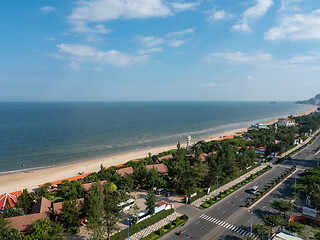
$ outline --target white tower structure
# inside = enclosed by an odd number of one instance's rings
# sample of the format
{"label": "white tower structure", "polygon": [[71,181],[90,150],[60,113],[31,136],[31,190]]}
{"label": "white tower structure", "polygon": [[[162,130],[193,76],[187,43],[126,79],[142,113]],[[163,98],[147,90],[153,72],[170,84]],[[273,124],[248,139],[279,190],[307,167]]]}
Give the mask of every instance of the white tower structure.
{"label": "white tower structure", "polygon": [[187,151],[189,151],[191,146],[191,139],[192,139],[190,135],[188,135],[187,138],[187,146],[186,147]]}

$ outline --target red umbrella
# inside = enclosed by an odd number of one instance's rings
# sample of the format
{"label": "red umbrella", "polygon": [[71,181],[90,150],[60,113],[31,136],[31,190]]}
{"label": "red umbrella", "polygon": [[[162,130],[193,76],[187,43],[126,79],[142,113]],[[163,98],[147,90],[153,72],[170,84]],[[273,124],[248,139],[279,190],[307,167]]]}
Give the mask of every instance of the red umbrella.
{"label": "red umbrella", "polygon": [[6,208],[10,208],[15,206],[18,201],[17,198],[17,196],[7,193],[6,193],[0,196],[0,210],[4,210]]}

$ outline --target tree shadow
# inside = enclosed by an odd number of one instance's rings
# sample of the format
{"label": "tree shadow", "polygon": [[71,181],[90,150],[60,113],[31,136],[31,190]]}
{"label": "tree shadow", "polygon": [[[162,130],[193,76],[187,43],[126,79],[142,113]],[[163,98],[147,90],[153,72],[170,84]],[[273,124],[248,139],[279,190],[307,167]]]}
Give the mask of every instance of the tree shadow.
{"label": "tree shadow", "polygon": [[224,235],[224,236],[219,237],[219,240],[241,240],[244,239],[237,236],[228,235]]}

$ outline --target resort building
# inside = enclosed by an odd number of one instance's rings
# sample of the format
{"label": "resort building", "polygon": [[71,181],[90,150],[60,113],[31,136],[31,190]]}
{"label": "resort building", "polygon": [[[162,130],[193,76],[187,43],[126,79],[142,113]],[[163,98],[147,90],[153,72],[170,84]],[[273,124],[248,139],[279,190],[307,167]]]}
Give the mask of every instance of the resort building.
{"label": "resort building", "polygon": [[166,165],[162,163],[162,164],[146,165],[145,167],[148,169],[146,170],[156,169],[159,174],[167,174],[168,170]]}
{"label": "resort building", "polygon": [[31,214],[20,216],[8,218],[5,218],[11,223],[9,223],[11,227],[15,228],[22,232],[27,231],[30,229],[33,222],[43,218],[49,217],[50,215],[51,201],[43,197],[37,201],[33,206],[32,209]]}
{"label": "resort building", "polygon": [[253,124],[247,129],[250,130],[265,129],[269,126],[268,125],[261,123],[255,123],[257,124]]}
{"label": "resort building", "polygon": [[295,120],[293,119],[285,118],[281,118],[279,119],[278,120],[277,125],[282,126],[288,127],[293,126],[297,125],[296,124]]}

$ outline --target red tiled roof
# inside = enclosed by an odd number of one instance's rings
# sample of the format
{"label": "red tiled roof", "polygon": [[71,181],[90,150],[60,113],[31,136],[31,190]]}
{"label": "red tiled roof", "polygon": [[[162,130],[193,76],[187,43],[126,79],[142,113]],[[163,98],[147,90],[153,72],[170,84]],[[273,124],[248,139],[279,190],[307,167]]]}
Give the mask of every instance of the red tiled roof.
{"label": "red tiled roof", "polygon": [[129,175],[133,174],[133,168],[131,167],[126,167],[128,168],[124,168],[116,170],[116,172],[122,176],[123,177],[125,177]]}
{"label": "red tiled roof", "polygon": [[[97,183],[95,182],[90,182],[92,183],[88,183],[82,184],[82,185],[85,191],[88,191],[94,183]],[[106,180],[104,181],[100,181],[101,184],[108,182]]]}
{"label": "red tiled roof", "polygon": [[17,196],[15,195],[13,195],[9,193],[4,193],[6,194],[1,195],[0,200],[0,210],[3,210],[8,207],[10,208],[15,206],[18,201]]}
{"label": "red tiled roof", "polygon": [[30,229],[33,222],[35,221],[49,216],[50,213],[46,212],[41,212],[43,213],[38,213],[20,216],[13,217],[9,218],[6,218],[7,221],[8,219],[10,223],[8,224],[13,228],[15,228],[19,230],[20,231],[26,231]]}
{"label": "red tiled roof", "polygon": [[[61,213],[63,206],[64,202],[57,202],[59,203],[54,203],[53,206],[54,215],[59,215]],[[81,198],[76,200],[77,201],[77,205],[81,207],[81,209],[84,205],[84,198]]]}
{"label": "red tiled roof", "polygon": [[[62,183],[62,181],[67,180],[71,182],[75,180],[78,180],[83,178],[89,175],[90,174],[92,173],[90,172],[83,174],[68,178],[66,178],[64,179],[51,182],[51,186],[58,185]],[[41,186],[45,185],[43,184],[41,185],[39,186]]]}
{"label": "red tiled roof", "polygon": [[158,161],[162,161],[164,159],[170,159],[174,158],[172,154],[168,155],[166,155],[158,158]]}
{"label": "red tiled roof", "polygon": [[162,173],[163,174],[168,172],[167,166],[166,165],[162,163],[162,164],[147,165],[145,166],[148,170],[152,170],[150,169],[154,168],[156,169],[158,173]]}
{"label": "red tiled roof", "polygon": [[43,197],[41,198],[40,198],[37,202],[33,204],[31,212],[31,214],[39,213],[43,213],[48,212],[50,213],[51,203],[51,201]]}

